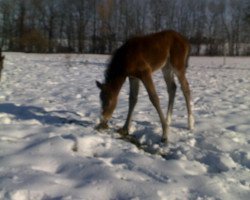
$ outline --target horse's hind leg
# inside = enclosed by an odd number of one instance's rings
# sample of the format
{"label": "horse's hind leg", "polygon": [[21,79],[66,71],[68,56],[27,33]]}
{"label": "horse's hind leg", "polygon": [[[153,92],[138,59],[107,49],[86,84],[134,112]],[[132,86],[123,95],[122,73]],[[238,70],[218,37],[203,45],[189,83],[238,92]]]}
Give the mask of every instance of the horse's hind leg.
{"label": "horse's hind leg", "polygon": [[194,118],[192,113],[191,98],[190,89],[189,84],[186,78],[185,73],[180,73],[177,75],[180,83],[181,84],[181,88],[183,92],[185,99],[187,108],[188,116],[188,125],[190,130],[193,130],[194,128]]}
{"label": "horse's hind leg", "polygon": [[167,88],[168,93],[169,97],[168,107],[166,119],[167,127],[167,132],[168,132],[170,124],[171,124],[172,118],[173,109],[175,96],[176,92],[176,85],[174,79],[174,74],[173,72],[172,67],[169,63],[169,65],[166,65],[162,70],[165,82],[166,82]]}
{"label": "horse's hind leg", "polygon": [[118,132],[124,135],[127,135],[129,132],[129,130],[131,122],[132,116],[135,106],[137,102],[139,89],[139,79],[130,77],[129,80],[130,89],[129,98],[129,108],[126,121],[123,127],[124,128],[119,129]]}
{"label": "horse's hind leg", "polygon": [[188,126],[190,130],[193,130],[194,128],[194,119],[192,111],[191,102],[191,94],[189,84],[186,78],[185,73],[186,73],[187,57],[181,54],[180,53],[179,57],[174,57],[170,58],[170,61],[174,69],[174,72],[178,78],[179,81],[185,98],[187,108],[188,116]]}

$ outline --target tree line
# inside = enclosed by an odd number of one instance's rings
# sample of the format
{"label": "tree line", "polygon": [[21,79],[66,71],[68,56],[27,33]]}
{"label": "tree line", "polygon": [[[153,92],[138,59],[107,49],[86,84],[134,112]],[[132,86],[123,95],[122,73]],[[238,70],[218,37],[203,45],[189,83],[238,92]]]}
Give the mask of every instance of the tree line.
{"label": "tree line", "polygon": [[5,50],[10,51],[39,52],[64,52],[87,53],[110,53],[131,36],[140,35],[167,29],[173,29],[182,33],[189,39],[193,46],[192,54],[199,55],[203,54],[208,55],[250,55],[250,49],[249,43],[250,39],[249,28],[250,30],[250,0],[244,0],[238,1],[234,0],[0,0],[0,47]]}

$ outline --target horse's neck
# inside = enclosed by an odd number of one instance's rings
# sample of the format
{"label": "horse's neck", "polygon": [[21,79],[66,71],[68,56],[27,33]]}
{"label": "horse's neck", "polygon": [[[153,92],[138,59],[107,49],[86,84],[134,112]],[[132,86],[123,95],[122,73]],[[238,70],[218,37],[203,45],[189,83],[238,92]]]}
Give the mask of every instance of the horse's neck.
{"label": "horse's neck", "polygon": [[116,95],[118,96],[119,93],[121,89],[123,84],[124,84],[126,77],[118,77],[116,78],[115,78],[110,81],[109,81],[108,85],[109,83],[109,87],[112,92]]}

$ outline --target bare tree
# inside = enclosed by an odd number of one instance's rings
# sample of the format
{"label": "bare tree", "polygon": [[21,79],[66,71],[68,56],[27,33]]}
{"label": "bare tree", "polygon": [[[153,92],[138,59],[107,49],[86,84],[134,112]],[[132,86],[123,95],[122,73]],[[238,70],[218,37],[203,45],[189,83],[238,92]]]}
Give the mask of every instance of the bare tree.
{"label": "bare tree", "polygon": [[188,5],[188,9],[191,14],[190,13],[189,31],[189,35],[192,43],[195,48],[193,48],[193,53],[196,55],[200,55],[201,51],[201,46],[205,41],[205,27],[207,19],[206,14],[206,1],[204,0],[196,1],[198,0],[188,0],[189,4]]}
{"label": "bare tree", "polygon": [[[229,3],[228,9],[228,13],[223,16],[223,21],[225,25],[227,33],[227,40],[229,48],[229,55],[239,55],[240,53],[240,46],[242,31],[243,17],[244,19],[243,10],[243,4],[238,1],[236,1],[230,0]],[[230,20],[229,20],[225,18],[229,18],[230,16]]]}
{"label": "bare tree", "polygon": [[25,32],[25,27],[26,11],[26,7],[25,0],[19,0],[21,1],[17,1],[18,8],[17,17],[17,28],[18,26],[17,32],[18,44],[19,42],[18,47],[18,49],[22,51],[24,50],[24,47],[21,41],[23,36],[24,36]]}
{"label": "bare tree", "polygon": [[208,4],[207,21],[207,33],[208,41],[207,54],[212,55],[217,55],[223,52],[220,52],[220,48],[222,45],[222,49],[224,49],[225,27],[224,29],[222,17],[224,12],[225,12],[225,2],[222,1],[214,3],[213,1]]}
{"label": "bare tree", "polygon": [[141,1],[136,1],[136,5],[135,6],[136,10],[135,16],[136,22],[136,26],[135,33],[138,34],[145,34],[150,28],[147,21],[149,10],[150,4],[149,6],[149,1],[145,0],[143,4],[142,5]]}
{"label": "bare tree", "polygon": [[[216,55],[221,53],[225,43],[229,45],[229,54],[236,55],[242,54],[241,42],[248,42],[250,38],[248,33],[250,28],[250,7],[249,0],[236,1],[234,0],[198,0],[127,0],[2,0],[0,3],[0,46],[10,50],[31,51],[45,51],[53,52],[57,51],[103,53],[110,53],[125,40],[134,35],[140,35],[149,32],[159,31],[165,29],[173,29],[182,33],[188,37],[196,48],[194,54],[199,55],[202,43],[207,44],[207,53]],[[41,46],[42,40],[46,47]]]}
{"label": "bare tree", "polygon": [[166,13],[167,5],[166,6],[167,1],[165,0],[160,0],[154,1],[156,0],[150,0],[151,19],[152,23],[151,21],[153,31],[157,31],[162,30],[163,25],[164,21],[162,20],[166,17]]}
{"label": "bare tree", "polygon": [[98,11],[100,23],[99,31],[98,44],[99,51],[100,53],[104,53],[112,51],[113,41],[115,35],[112,30],[112,22],[113,22],[112,18],[114,11],[114,0],[104,0],[103,2],[98,5]]}
{"label": "bare tree", "polygon": [[89,16],[87,16],[88,2],[87,0],[74,0],[73,3],[73,8],[72,12],[74,13],[74,20],[76,28],[77,38],[78,48],[78,52],[83,53],[84,51],[85,32],[86,27],[89,20]]}
{"label": "bare tree", "polygon": [[0,12],[2,16],[2,20],[0,21],[1,25],[0,34],[1,34],[0,39],[1,37],[1,47],[5,46],[12,47],[13,45],[13,37],[15,37],[14,34],[14,30],[15,30],[13,26],[15,25],[13,24],[14,18],[14,11],[15,9],[13,0],[11,1],[1,1],[0,4]]}

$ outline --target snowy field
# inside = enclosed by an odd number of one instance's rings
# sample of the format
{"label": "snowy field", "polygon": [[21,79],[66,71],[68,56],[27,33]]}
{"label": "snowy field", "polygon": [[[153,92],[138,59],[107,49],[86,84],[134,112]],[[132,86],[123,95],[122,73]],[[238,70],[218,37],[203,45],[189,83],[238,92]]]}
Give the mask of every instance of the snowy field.
{"label": "snowy field", "polygon": [[[111,130],[98,132],[93,128],[99,121],[100,106],[99,101],[99,91],[95,85],[95,80],[102,80],[105,67],[109,57],[98,55],[82,55],[5,53],[6,57],[2,80],[0,84],[0,199],[9,200],[159,200],[250,200],[250,58],[227,58],[225,66],[222,58],[191,57],[187,75],[191,86],[194,106],[194,113],[196,120],[196,126],[193,134],[187,128],[186,108],[183,96],[178,84],[177,93],[173,116],[173,121],[169,138],[170,144],[165,146],[160,143],[161,133],[161,128],[158,117],[147,96],[145,89],[141,87],[138,104],[135,110],[131,132],[141,144],[142,148],[120,138],[114,130],[118,127],[123,125],[127,113],[128,95],[128,81],[124,86],[119,97],[119,103],[110,123]],[[162,106],[166,110],[168,97],[161,73],[156,73],[154,79]]]}

